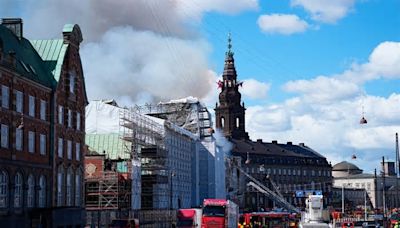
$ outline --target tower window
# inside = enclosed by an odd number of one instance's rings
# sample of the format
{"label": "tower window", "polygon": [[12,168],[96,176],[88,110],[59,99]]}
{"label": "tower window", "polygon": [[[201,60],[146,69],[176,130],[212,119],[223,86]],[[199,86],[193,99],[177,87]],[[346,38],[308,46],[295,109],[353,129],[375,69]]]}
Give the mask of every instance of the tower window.
{"label": "tower window", "polygon": [[236,127],[239,128],[239,122],[240,124],[239,118],[238,116],[236,119]]}
{"label": "tower window", "polygon": [[224,117],[221,117],[221,128],[224,128],[225,123],[224,122]]}

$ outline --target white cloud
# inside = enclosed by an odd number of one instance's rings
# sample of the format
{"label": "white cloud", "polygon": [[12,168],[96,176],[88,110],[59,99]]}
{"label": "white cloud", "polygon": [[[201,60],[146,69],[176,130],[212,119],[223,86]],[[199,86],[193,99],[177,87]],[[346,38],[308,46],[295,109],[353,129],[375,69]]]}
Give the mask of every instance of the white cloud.
{"label": "white cloud", "polygon": [[382,78],[389,79],[393,79],[400,78],[400,42],[383,42],[376,47],[369,56],[368,62],[361,64],[353,64],[350,69],[343,72],[343,73],[331,76],[319,76],[313,79],[307,80],[302,80],[290,81],[283,86],[286,91],[300,94],[301,96],[310,101],[319,102],[332,102],[346,99],[350,99],[363,93],[361,87],[365,82]]}
{"label": "white cloud", "polygon": [[246,113],[246,119],[247,129],[251,129],[252,135],[256,135],[257,138],[263,138],[261,137],[257,137],[258,133],[263,133],[272,131],[275,132],[280,132],[290,130],[291,124],[287,110],[285,110],[285,107],[277,106],[269,106],[265,107],[261,106],[248,106]]}
{"label": "white cloud", "polygon": [[263,32],[270,33],[275,33],[287,35],[291,35],[291,34],[304,32],[309,26],[307,22],[303,20],[300,19],[297,15],[285,14],[272,14],[268,15],[262,15],[258,18],[257,23],[260,28]]}
{"label": "white cloud", "polygon": [[318,21],[326,23],[334,23],[347,15],[351,10],[355,3],[355,0],[291,0],[291,6],[298,6],[302,7],[311,14],[312,19]]}
{"label": "white cloud", "polygon": [[[343,160],[350,160],[351,154],[356,154],[358,158],[355,162],[364,170],[370,171],[379,166],[378,162],[383,155],[393,159],[394,137],[395,133],[400,131],[400,93],[394,93],[386,97],[369,95],[362,88],[365,82],[384,78],[397,83],[400,77],[399,59],[400,53],[399,43],[393,42],[383,42],[372,51],[367,62],[362,64],[354,64],[345,72],[330,77],[326,76],[319,76],[309,80],[290,81],[284,87],[285,91],[297,93],[296,97],[291,98],[281,103],[263,106],[247,107],[246,118],[247,130],[253,139],[262,138],[266,141],[277,140],[281,142],[291,141],[295,143],[302,142],[324,155],[334,164]],[[363,114],[364,106],[364,115],[369,123],[361,125],[359,122]]]}
{"label": "white cloud", "polygon": [[345,72],[341,75],[339,77],[361,84],[367,81],[373,80],[381,78],[391,79],[400,78],[400,42],[391,42],[387,41],[381,43],[374,49],[369,57],[369,62],[362,64],[353,64],[351,69]]}
{"label": "white cloud", "polygon": [[317,76],[319,77],[309,80],[304,80],[290,81],[284,85],[284,89],[289,92],[298,93],[302,95],[308,100],[318,102],[329,102],[346,99],[356,96],[360,93],[360,89],[358,85],[351,82],[340,80],[335,78],[331,78],[323,76]]}
{"label": "white cloud", "polygon": [[243,81],[243,87],[240,88],[240,92],[244,95],[250,97],[248,98],[257,99],[263,99],[267,97],[267,94],[270,88],[270,84],[263,82],[258,81],[254,79],[247,79]]}

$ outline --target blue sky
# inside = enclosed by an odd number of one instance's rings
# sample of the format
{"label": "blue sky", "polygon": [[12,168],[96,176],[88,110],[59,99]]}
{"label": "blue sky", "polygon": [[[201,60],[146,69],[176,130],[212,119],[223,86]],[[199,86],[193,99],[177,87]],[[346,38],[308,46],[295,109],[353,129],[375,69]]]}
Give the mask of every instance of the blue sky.
{"label": "blue sky", "polygon": [[[209,13],[204,16],[203,31],[213,45],[212,62],[216,67],[216,72],[221,72],[221,61],[224,57],[224,49],[226,49],[226,39],[222,36],[231,30],[233,34],[233,43],[236,54],[236,64],[241,77],[254,77],[258,80],[273,83],[269,97],[271,101],[281,101],[289,95],[279,90],[279,86],[289,80],[313,78],[317,75],[330,75],[342,72],[354,62],[365,62],[373,49],[380,43],[384,41],[400,41],[400,13],[400,1],[392,0],[376,0],[355,2],[349,13],[333,23],[322,23],[311,20],[309,15],[300,7],[290,7],[290,1],[261,1],[258,10],[245,12],[239,15],[231,16],[218,13]],[[291,35],[269,34],[261,32],[256,22],[258,17],[262,14],[273,14],[271,13],[295,14],[312,24],[312,28],[307,31]],[[391,81],[380,80],[367,84],[365,88],[368,92],[378,95],[388,95],[398,89]],[[249,54],[253,52],[256,56]],[[215,34],[219,34],[216,38]]]}
{"label": "blue sky", "polygon": [[[352,161],[369,173],[378,167],[382,156],[394,160],[394,134],[400,131],[400,9],[400,0],[185,0],[57,0],[2,0],[0,11],[1,17],[23,17],[25,36],[31,39],[60,38],[63,25],[67,23],[76,23],[80,25],[84,39],[81,52],[87,91],[89,99],[116,99],[121,105],[129,105],[163,101],[190,96],[198,97],[212,109],[218,97],[216,83],[223,69],[224,54],[227,48],[227,33],[232,32],[233,46],[239,79],[245,82],[241,90],[246,106],[246,127],[252,139],[261,138],[265,141],[304,143],[324,155],[332,164],[349,159],[355,153],[358,158]],[[369,123],[365,125],[358,124],[363,111]]]}

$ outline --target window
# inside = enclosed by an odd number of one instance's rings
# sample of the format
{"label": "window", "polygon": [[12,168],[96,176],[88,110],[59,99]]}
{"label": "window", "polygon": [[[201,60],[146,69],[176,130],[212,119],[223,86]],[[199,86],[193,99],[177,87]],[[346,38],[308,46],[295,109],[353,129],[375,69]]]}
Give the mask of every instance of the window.
{"label": "window", "polygon": [[79,170],[76,171],[75,180],[75,206],[81,206],[81,176],[79,172]]}
{"label": "window", "polygon": [[73,94],[75,90],[75,85],[76,73],[73,71],[71,71],[69,77],[69,89],[70,93],[72,93]]}
{"label": "window", "polygon": [[78,161],[80,161],[80,143],[76,143],[75,154],[76,152],[75,159]]}
{"label": "window", "polygon": [[58,157],[62,158],[63,156],[63,140],[62,138],[58,138]]}
{"label": "window", "polygon": [[15,176],[15,183],[14,194],[14,207],[17,208],[21,207],[22,193],[22,175],[18,172]]}
{"label": "window", "polygon": [[22,151],[22,147],[23,135],[23,131],[22,129],[18,129],[17,127],[16,131],[15,144],[16,150],[21,151]]}
{"label": "window", "polygon": [[40,134],[40,153],[41,155],[45,155],[46,153],[46,135],[42,134]]}
{"label": "window", "polygon": [[76,122],[77,125],[76,126],[77,130],[80,130],[81,128],[81,115],[78,111],[77,113],[77,117],[76,118],[77,124]]}
{"label": "window", "polygon": [[67,140],[67,157],[70,161],[72,158],[72,142],[71,140]]}
{"label": "window", "polygon": [[239,124],[240,122],[238,116],[236,119],[236,127],[239,128]]}
{"label": "window", "polygon": [[64,110],[63,106],[60,105],[58,108],[58,122],[59,124],[63,124],[63,108]]}
{"label": "window", "polygon": [[224,122],[224,117],[221,117],[221,128],[224,128],[225,123]]}
{"label": "window", "polygon": [[2,92],[1,90],[1,107],[8,109],[9,107],[9,87],[2,85],[1,88]]}
{"label": "window", "polygon": [[23,111],[23,93],[21,91],[17,91],[16,89],[15,93],[16,99],[16,111],[20,113],[24,112]]}
{"label": "window", "polygon": [[28,180],[27,187],[28,185],[27,194],[27,207],[30,208],[34,207],[34,199],[35,195],[34,188],[35,183],[34,182],[34,178],[32,174],[30,174],[28,178]]}
{"label": "window", "polygon": [[72,179],[71,181],[72,175],[72,170],[70,167],[67,172],[66,181],[67,181],[66,188],[66,200],[67,206],[72,206]]}
{"label": "window", "polygon": [[28,131],[28,150],[30,153],[34,153],[35,151],[35,133],[31,131]]}
{"label": "window", "polygon": [[68,109],[68,127],[72,127],[72,110]]}
{"label": "window", "polygon": [[58,172],[57,175],[57,206],[63,206],[63,202],[64,198],[63,197],[63,193],[62,189],[63,187],[64,171],[62,167],[63,166],[59,166]]}
{"label": "window", "polygon": [[9,144],[9,129],[8,125],[2,124],[1,125],[1,147],[4,148],[8,148]]}
{"label": "window", "polygon": [[30,116],[34,117],[35,115],[35,97],[33,96],[29,96],[29,116]]}
{"label": "window", "polygon": [[39,190],[39,194],[38,206],[41,208],[45,207],[46,203],[46,180],[44,176],[42,175],[41,174],[39,181],[39,185],[40,189]]}
{"label": "window", "polygon": [[4,171],[0,171],[0,208],[6,208],[8,204],[8,176],[6,172]]}
{"label": "window", "polygon": [[40,119],[42,120],[46,120],[46,101],[42,100],[40,100]]}

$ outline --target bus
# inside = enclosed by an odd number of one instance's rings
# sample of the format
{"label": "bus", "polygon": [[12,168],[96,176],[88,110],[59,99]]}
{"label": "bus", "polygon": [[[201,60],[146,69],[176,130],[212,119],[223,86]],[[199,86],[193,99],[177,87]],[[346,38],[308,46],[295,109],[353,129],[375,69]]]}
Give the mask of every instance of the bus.
{"label": "bus", "polygon": [[239,212],[238,207],[235,203],[229,200],[221,199],[204,199],[203,203],[202,224],[201,228],[207,228],[216,227],[220,228],[229,227],[229,228],[233,227],[237,227],[238,221]]}
{"label": "bus", "polygon": [[300,216],[296,213],[282,212],[253,212],[251,213],[245,213],[240,216],[239,227],[243,227],[245,228],[249,227],[256,228],[254,227],[281,228],[296,228],[300,220]]}

